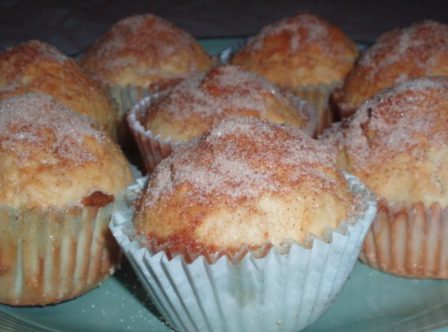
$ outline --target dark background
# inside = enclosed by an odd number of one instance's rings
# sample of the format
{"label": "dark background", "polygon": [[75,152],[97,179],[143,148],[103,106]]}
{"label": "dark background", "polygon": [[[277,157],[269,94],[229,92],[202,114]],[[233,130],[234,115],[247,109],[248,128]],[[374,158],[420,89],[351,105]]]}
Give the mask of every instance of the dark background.
{"label": "dark background", "polygon": [[67,54],[77,54],[82,51],[119,19],[130,15],[150,12],[169,20],[188,31],[198,38],[238,36],[249,36],[254,34],[264,25],[280,18],[300,12],[306,11],[321,15],[339,26],[350,36],[360,42],[374,41],[380,34],[396,27],[402,27],[423,19],[432,19],[442,22],[448,23],[448,1],[387,1],[383,0],[371,1],[325,1],[321,0],[309,1],[259,1],[163,0],[138,0],[116,1],[99,0],[87,1],[48,1],[0,0],[0,49],[33,38],[49,42]]}

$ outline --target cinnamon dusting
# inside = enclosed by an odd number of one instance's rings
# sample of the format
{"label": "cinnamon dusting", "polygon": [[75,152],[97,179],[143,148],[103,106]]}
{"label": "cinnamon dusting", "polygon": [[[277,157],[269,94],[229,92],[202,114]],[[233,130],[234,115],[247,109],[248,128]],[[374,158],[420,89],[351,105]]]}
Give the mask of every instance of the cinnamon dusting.
{"label": "cinnamon dusting", "polygon": [[204,74],[198,74],[185,80],[171,90],[168,96],[161,99],[150,107],[143,121],[147,129],[151,130],[156,135],[160,134],[162,121],[164,127],[170,128],[172,132],[187,133],[192,132],[194,137],[204,133],[228,116],[251,116],[263,119],[267,119],[279,123],[288,123],[303,128],[311,121],[312,114],[307,114],[307,110],[299,108],[290,96],[280,92],[276,87],[265,79],[255,74],[243,70],[235,66],[223,66],[215,68]]}
{"label": "cinnamon dusting", "polygon": [[393,157],[400,153],[408,153],[418,159],[422,157],[424,149],[430,146],[444,146],[448,138],[448,113],[444,110],[448,104],[448,78],[422,78],[404,83],[384,92],[369,100],[357,111],[352,119],[348,122],[349,126],[345,131],[345,144],[348,149],[351,160],[355,166],[361,169],[368,169],[371,162],[380,163]]}
{"label": "cinnamon dusting", "polygon": [[405,28],[393,30],[382,35],[375,44],[364,53],[348,75],[343,88],[335,97],[342,114],[349,115],[366,100],[385,88],[420,77],[429,76],[448,76],[448,25],[428,20],[417,23]]}
{"label": "cinnamon dusting", "polygon": [[40,155],[42,165],[55,163],[51,159],[56,156],[63,160],[69,160],[77,165],[87,162],[95,161],[96,157],[85,147],[85,138],[101,141],[106,140],[105,134],[97,129],[91,120],[81,115],[74,113],[57,102],[49,96],[41,94],[28,94],[11,98],[0,101],[0,151],[7,151],[16,155],[19,159],[24,161],[36,152],[34,148],[37,144],[42,150],[47,152],[49,160],[45,160],[45,154]]}
{"label": "cinnamon dusting", "polygon": [[115,138],[116,114],[111,101],[101,86],[82,70],[74,60],[64,55],[51,45],[36,40],[32,40],[27,42],[19,44],[0,53],[0,100],[29,93],[41,93],[50,95],[65,106],[74,111],[93,118],[101,127],[107,129]]}
{"label": "cinnamon dusting", "polygon": [[311,229],[318,234],[323,234],[323,224],[335,225],[349,215],[355,200],[341,171],[336,168],[335,159],[328,148],[293,126],[275,124],[248,117],[225,119],[207,134],[177,147],[171,156],[165,159],[157,166],[145,191],[138,201],[134,223],[139,233],[166,246],[162,250],[170,250],[174,252],[210,254],[223,251],[231,254],[240,250],[243,245],[256,249],[264,243],[280,244],[284,240],[292,238],[298,241],[305,241],[307,231]]}
{"label": "cinnamon dusting", "polygon": [[150,78],[157,78],[156,83],[161,79],[162,84],[168,79],[175,79],[196,71],[202,71],[211,66],[212,60],[193,37],[188,33],[169,22],[152,14],[127,17],[121,20],[112,26],[110,30],[104,35],[91,47],[87,51],[82,60],[83,65],[105,83],[110,84],[121,74],[127,71],[132,72],[133,77],[146,78],[147,84],[155,83]]}

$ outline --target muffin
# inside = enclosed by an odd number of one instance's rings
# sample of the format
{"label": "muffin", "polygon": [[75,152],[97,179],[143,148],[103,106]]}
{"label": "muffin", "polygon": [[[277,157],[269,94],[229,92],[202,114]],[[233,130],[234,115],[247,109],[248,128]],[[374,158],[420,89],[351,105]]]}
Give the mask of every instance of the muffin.
{"label": "muffin", "polygon": [[83,66],[106,85],[119,105],[121,119],[128,109],[146,95],[169,87],[194,72],[202,72],[208,70],[212,64],[212,59],[191,35],[170,23],[154,15],[148,14],[124,18],[118,22],[87,50],[81,61]]}
{"label": "muffin", "polygon": [[0,52],[0,100],[29,93],[43,93],[51,96],[68,108],[74,111],[94,119],[101,128],[106,130],[116,139],[117,120],[117,111],[116,107],[103,88],[78,66],[74,60],[66,56],[50,45],[36,40],[31,40]]}
{"label": "muffin", "polygon": [[340,29],[321,18],[310,14],[300,14],[279,21],[265,27],[255,36],[250,39],[233,57],[231,62],[246,69],[257,73],[265,77],[282,88],[287,89],[311,102],[316,106],[319,116],[318,133],[331,124],[332,120],[328,99],[330,94],[334,88],[341,85],[346,75],[353,65],[358,55],[357,47]]}
{"label": "muffin", "polygon": [[277,123],[287,123],[303,129],[309,134],[313,134],[316,126],[316,116],[314,108],[304,101],[290,94],[281,92],[265,79],[255,74],[247,72],[236,66],[228,65],[214,68],[204,74],[197,74],[185,80],[171,90],[168,94],[145,99],[135,106],[129,114],[128,118],[131,129],[135,137],[144,160],[148,171],[152,171],[160,160],[169,155],[173,147],[178,144],[190,140],[207,132],[215,125],[227,117],[249,116],[267,120]]}
{"label": "muffin", "polygon": [[399,29],[383,34],[373,46],[364,53],[350,72],[342,88],[336,90],[332,98],[341,118],[351,115],[362,103],[382,90],[415,78],[427,76],[444,76],[448,74],[448,26],[434,21],[423,21],[406,28]]}
{"label": "muffin", "polygon": [[339,143],[344,149],[340,152],[340,158],[347,171],[360,178],[379,197],[378,213],[371,229],[367,235],[361,257],[362,261],[373,267],[396,275],[415,278],[448,278],[448,248],[445,244],[447,238],[448,174],[446,167],[448,160],[448,78],[421,78],[400,84],[375,96],[362,105],[342,128]]}
{"label": "muffin", "polygon": [[119,260],[119,249],[108,229],[113,203],[130,183],[132,179],[128,164],[121,151],[105,132],[99,130],[88,118],[70,110],[47,95],[39,94],[27,94],[0,101],[0,235],[0,303],[19,306],[27,305],[42,305],[60,302],[80,295],[95,287],[113,272]]}
{"label": "muffin", "polygon": [[334,299],[344,283],[355,262],[365,234],[375,214],[375,203],[372,195],[354,177],[346,176],[335,166],[334,159],[324,146],[295,127],[277,124],[248,117],[226,118],[208,133],[176,148],[171,156],[162,161],[155,170],[144,192],[139,195],[140,184],[129,188],[128,199],[140,195],[134,206],[117,206],[111,224],[113,232],[159,310],[173,328],[179,331],[296,331],[314,322]]}

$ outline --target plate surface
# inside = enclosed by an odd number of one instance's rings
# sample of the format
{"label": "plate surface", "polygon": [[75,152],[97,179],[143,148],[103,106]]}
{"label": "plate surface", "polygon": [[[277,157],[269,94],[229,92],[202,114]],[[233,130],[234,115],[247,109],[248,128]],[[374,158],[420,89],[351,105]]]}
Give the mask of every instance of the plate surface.
{"label": "plate surface", "polygon": [[[412,316],[421,311],[439,305],[448,303],[448,281],[426,280],[417,280],[394,277],[374,270],[358,262],[351,276],[341,293],[325,315],[305,331],[309,332],[326,331],[426,331],[438,326],[438,331],[448,331],[448,325],[441,329],[434,319],[445,316],[445,322],[448,322],[448,310],[437,315],[432,315],[430,319],[408,320]],[[137,331],[167,332],[171,330],[162,322],[129,266],[125,264],[122,269],[103,283],[100,287],[81,297],[61,304],[39,308],[16,308],[0,304],[0,331],[65,331],[69,332],[90,331],[104,332]],[[215,54],[241,40],[241,38],[206,40],[202,42],[206,49]]]}
{"label": "plate surface", "polygon": [[[309,332],[326,331],[412,331],[426,331],[432,322],[422,321],[400,329],[400,322],[420,311],[448,301],[448,281],[424,280],[416,280],[394,277],[374,270],[358,262],[353,272],[340,295],[325,315],[305,331]],[[130,331],[134,332],[141,331],[170,332],[169,328],[162,322],[127,263],[122,269],[96,289],[89,293],[76,299],[56,305],[42,308],[14,308],[0,304],[0,311],[17,320],[28,323],[26,328],[13,328],[8,331],[31,331],[29,327],[35,327],[37,331],[64,331],[71,332],[88,331],[107,332]],[[438,330],[448,332],[448,327]]]}

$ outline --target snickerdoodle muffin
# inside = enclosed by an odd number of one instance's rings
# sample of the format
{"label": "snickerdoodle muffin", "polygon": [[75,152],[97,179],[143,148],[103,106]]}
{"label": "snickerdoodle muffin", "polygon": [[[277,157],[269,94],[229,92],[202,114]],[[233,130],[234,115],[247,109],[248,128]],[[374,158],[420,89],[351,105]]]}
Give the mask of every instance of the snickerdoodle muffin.
{"label": "snickerdoodle muffin", "polygon": [[375,96],[362,105],[342,127],[338,141],[341,148],[339,158],[347,171],[355,175],[377,194],[379,201],[378,213],[372,227],[367,236],[361,258],[367,264],[383,271],[402,276],[418,278],[448,278],[448,247],[446,246],[448,217],[448,172],[446,166],[448,162],[448,78],[421,78],[400,84]]}
{"label": "snickerdoodle muffin", "polygon": [[81,64],[108,87],[120,106],[121,118],[138,100],[151,93],[163,89],[174,84],[194,72],[202,72],[208,70],[212,64],[212,59],[194,38],[190,34],[167,21],[151,14],[127,17],[114,24],[101,38],[88,49],[82,59]]}
{"label": "snickerdoodle muffin", "polygon": [[332,98],[342,118],[350,115],[365,101],[384,89],[414,78],[429,76],[443,76],[448,75],[448,25],[432,21],[423,21],[401,29],[397,29],[383,34],[373,46],[365,52],[350,72],[342,88],[336,90]]}
{"label": "snickerdoodle muffin", "polygon": [[12,305],[42,305],[60,302],[80,295],[95,287],[113,272],[119,261],[119,249],[108,229],[113,203],[132,180],[128,163],[119,148],[104,131],[97,129],[92,120],[68,109],[51,97],[41,94],[26,94],[0,101],[0,303]]}
{"label": "snickerdoodle muffin", "polygon": [[357,46],[339,28],[331,24],[322,18],[311,14],[299,14],[273,23],[265,27],[255,36],[249,39],[245,46],[234,54],[231,62],[253,72],[260,74],[279,86],[289,90],[311,102],[316,106],[319,114],[318,132],[332,123],[332,115],[329,108],[329,96],[334,88],[341,85],[346,75],[352,67],[358,55]]}
{"label": "snickerdoodle muffin", "polygon": [[[113,232],[150,293],[154,302],[170,324],[178,331],[215,331],[219,330],[240,331],[297,331],[315,321],[332,301],[341,288],[355,262],[365,234],[375,214],[375,205],[372,194],[357,180],[338,169],[332,156],[326,147],[293,126],[276,124],[249,117],[226,118],[208,133],[176,148],[172,154],[157,166],[146,188],[137,200],[134,208],[118,209],[111,223]],[[128,188],[128,198],[140,190],[138,185]]]}
{"label": "snickerdoodle muffin", "polygon": [[192,76],[176,86],[165,96],[148,98],[143,100],[133,108],[128,116],[130,127],[136,139],[149,172],[162,158],[167,156],[175,145],[190,140],[207,132],[215,125],[224,119],[229,117],[248,116],[271,121],[277,123],[287,123],[302,129],[312,136],[316,127],[316,118],[315,109],[308,103],[290,94],[282,92],[264,78],[253,73],[245,71],[236,66],[227,65],[214,68],[204,74],[199,74]]}
{"label": "snickerdoodle muffin", "polygon": [[94,119],[100,127],[106,130],[115,138],[117,127],[118,116],[117,109],[105,90],[86,73],[79,66],[74,60],[66,56],[50,45],[36,40],[31,40],[0,52],[0,99],[21,95],[31,92],[48,94],[68,108]]}

